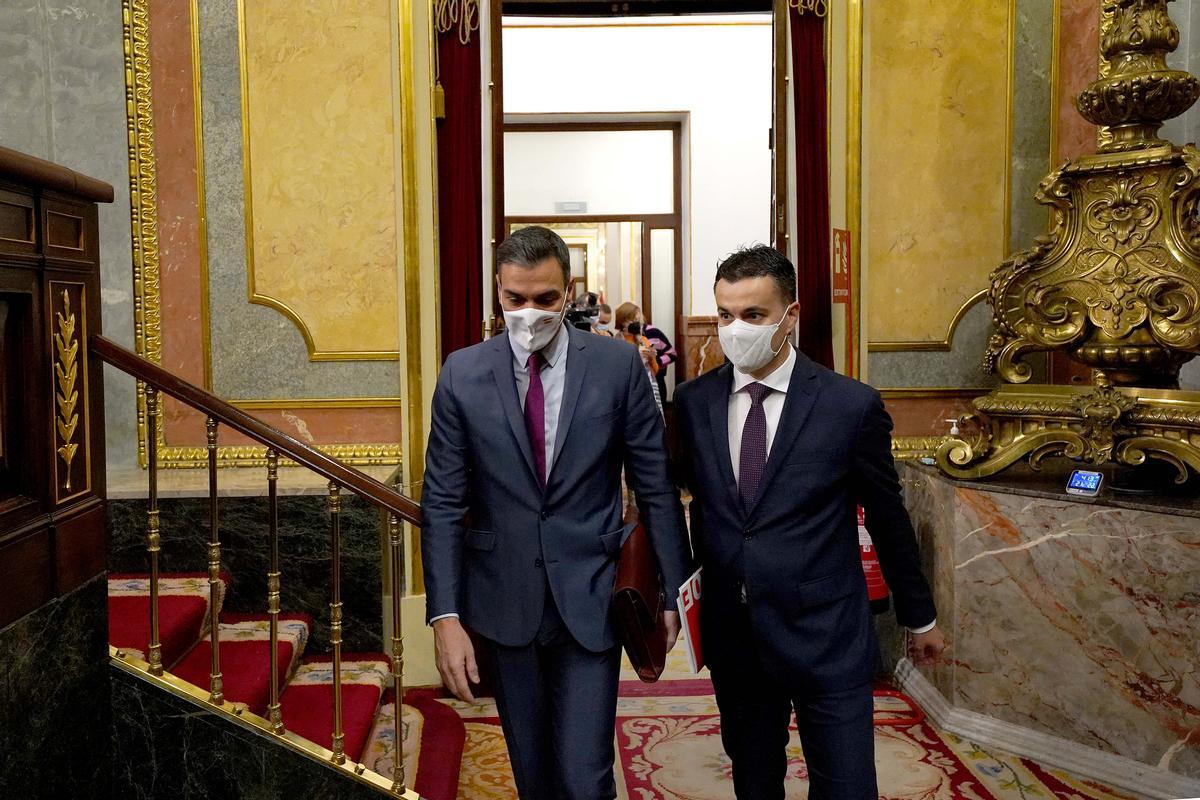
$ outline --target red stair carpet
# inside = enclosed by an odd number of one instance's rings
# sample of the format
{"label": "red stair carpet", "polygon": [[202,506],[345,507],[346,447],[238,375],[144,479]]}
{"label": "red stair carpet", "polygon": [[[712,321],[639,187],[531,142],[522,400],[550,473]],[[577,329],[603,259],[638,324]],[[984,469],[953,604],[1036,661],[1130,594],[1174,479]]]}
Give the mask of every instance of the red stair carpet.
{"label": "red stair carpet", "polygon": [[[159,589],[159,632],[162,662],[167,667],[175,664],[207,629],[210,591],[207,572],[161,573]],[[148,657],[149,639],[149,578],[146,574],[110,573],[108,577],[109,643],[144,660]],[[222,573],[220,602],[230,581],[227,573]]]}
{"label": "red stair carpet", "polygon": [[[345,754],[349,760],[359,761],[371,730],[385,687],[391,682],[390,661],[384,654],[345,654],[342,658],[342,718]],[[331,656],[316,656],[305,659],[281,696],[282,717],[285,728],[321,746],[331,749],[333,725],[333,672]]]}
{"label": "red stair carpet", "polygon": [[[405,762],[407,784],[426,800],[456,800],[467,729],[457,713],[438,699],[441,690],[419,689],[405,693],[401,754]],[[348,760],[361,763],[390,779],[395,751],[395,703],[391,691],[390,659],[381,653],[343,655],[342,682],[344,750]],[[277,668],[281,685],[281,713],[285,729],[331,750],[333,722],[333,680],[331,655],[303,657],[313,623],[307,614],[280,614]],[[160,578],[159,626],[163,665],[174,675],[206,691],[210,687],[211,637],[208,627],[208,573],[164,573]],[[220,613],[218,630],[224,699],[245,705],[251,712],[265,717],[269,700],[269,615]],[[109,579],[109,643],[145,661],[149,638],[149,577],[144,574],[110,574]],[[231,579],[222,572],[221,602]]]}
{"label": "red stair carpet", "polygon": [[[226,614],[220,618],[219,652],[224,697],[227,701],[245,704],[252,713],[265,716],[269,702],[269,615]],[[304,650],[311,628],[311,618],[304,614],[280,614],[276,671],[282,688],[287,683]],[[178,677],[203,688],[210,686],[211,654],[211,636],[205,636],[172,671]]]}

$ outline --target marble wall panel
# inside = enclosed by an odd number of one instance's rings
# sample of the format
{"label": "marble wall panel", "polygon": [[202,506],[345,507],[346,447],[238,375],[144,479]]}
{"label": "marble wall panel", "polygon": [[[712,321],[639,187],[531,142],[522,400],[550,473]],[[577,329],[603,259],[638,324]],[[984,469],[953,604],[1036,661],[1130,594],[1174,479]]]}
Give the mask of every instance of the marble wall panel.
{"label": "marble wall panel", "polygon": [[205,163],[213,375],[214,390],[222,396],[246,399],[337,397],[395,397],[401,380],[396,362],[310,362],[307,347],[295,324],[273,309],[249,303],[246,255],[242,127],[237,8],[237,0],[199,0],[202,91],[202,117]]}
{"label": "marble wall panel", "polygon": [[[281,605],[284,612],[306,612],[315,618],[308,653],[324,652],[328,649],[331,560],[329,525],[324,496],[289,496],[280,498],[279,539],[281,566]],[[379,651],[382,642],[381,563],[380,517],[377,511],[355,497],[344,494],[341,517],[344,642],[346,651]],[[225,606],[227,610],[248,613],[265,613],[267,605],[267,500],[262,497],[222,497],[219,510],[223,569],[233,576]],[[207,497],[160,500],[162,547],[160,566],[163,571],[205,571],[209,518]],[[108,505],[110,535],[109,570],[116,572],[144,572],[148,570],[145,546],[145,500],[113,500]]]}
{"label": "marble wall panel", "polygon": [[1099,73],[1099,30],[1100,12],[1096,0],[1062,0],[1059,34],[1059,78],[1056,114],[1057,161],[1061,161],[1094,152],[1097,145],[1097,127],[1081,117],[1075,107],[1075,101],[1080,91],[1097,78]]}
{"label": "marble wall panel", "polygon": [[0,630],[0,753],[0,798],[97,799],[110,798],[108,783],[109,678],[107,636],[106,580],[100,575],[68,595],[55,600]]}
{"label": "marble wall panel", "polygon": [[863,106],[863,263],[868,273],[866,287],[867,338],[873,342],[937,341],[942,339],[960,306],[986,284],[987,273],[1005,256],[1005,187],[1009,157],[1005,113],[1009,101],[1008,62],[1010,47],[1008,3],[921,2],[918,11],[909,4],[867,4],[864,9],[865,43]]}
{"label": "marble wall panel", "polygon": [[[75,0],[70,4],[19,0],[0,4],[0,110],[0,144],[62,164],[82,173],[111,183],[115,190],[115,203],[99,205],[103,333],[122,344],[131,345],[133,310],[128,169],[121,5],[111,0]],[[120,467],[134,463],[136,450],[133,382],[105,369],[106,451],[108,465]]]}
{"label": "marble wall panel", "polygon": [[327,766],[280,746],[264,734],[252,732],[205,709],[203,705],[174,696],[116,667],[112,668],[112,774],[113,798],[176,798],[180,800],[239,800],[243,798],[321,798],[325,800],[375,800],[381,794],[348,778]]}
{"label": "marble wall panel", "polygon": [[249,133],[247,189],[253,210],[251,268],[255,294],[287,306],[307,330],[317,351],[341,354],[396,351],[399,344],[397,204],[393,116],[391,42],[393,32],[388,0],[350,0],[333,5],[295,3],[290,0],[260,0],[244,7],[245,120]]}
{"label": "marble wall panel", "polygon": [[950,662],[932,674],[934,683],[953,705],[1134,759],[1190,777],[1200,777],[1200,650],[1200,599],[1194,577],[1200,570],[1200,517],[1069,501],[952,483],[920,467],[905,466],[909,507],[920,530],[933,532],[935,562],[932,572],[941,617],[951,640]]}

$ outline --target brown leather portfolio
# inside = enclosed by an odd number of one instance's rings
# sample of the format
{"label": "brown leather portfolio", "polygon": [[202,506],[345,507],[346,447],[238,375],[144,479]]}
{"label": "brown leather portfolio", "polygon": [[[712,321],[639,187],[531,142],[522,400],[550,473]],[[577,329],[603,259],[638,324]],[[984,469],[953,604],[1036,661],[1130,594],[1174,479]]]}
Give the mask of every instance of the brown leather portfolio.
{"label": "brown leather portfolio", "polygon": [[640,679],[648,684],[657,681],[665,668],[666,652],[666,625],[664,615],[665,599],[661,588],[659,563],[635,503],[630,503],[625,512],[625,525],[632,528],[621,548],[618,561],[613,603],[614,621],[618,637]]}

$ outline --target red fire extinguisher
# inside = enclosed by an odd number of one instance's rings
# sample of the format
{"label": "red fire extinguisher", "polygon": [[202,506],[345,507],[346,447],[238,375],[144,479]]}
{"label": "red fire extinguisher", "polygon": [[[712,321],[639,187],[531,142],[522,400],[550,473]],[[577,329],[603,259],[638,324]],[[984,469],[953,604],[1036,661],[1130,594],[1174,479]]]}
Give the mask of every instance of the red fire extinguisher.
{"label": "red fire extinguisher", "polygon": [[888,611],[890,606],[890,591],[884,578],[873,542],[865,526],[864,509],[858,505],[857,512],[858,532],[862,565],[866,581],[871,610],[876,614],[882,614]]}

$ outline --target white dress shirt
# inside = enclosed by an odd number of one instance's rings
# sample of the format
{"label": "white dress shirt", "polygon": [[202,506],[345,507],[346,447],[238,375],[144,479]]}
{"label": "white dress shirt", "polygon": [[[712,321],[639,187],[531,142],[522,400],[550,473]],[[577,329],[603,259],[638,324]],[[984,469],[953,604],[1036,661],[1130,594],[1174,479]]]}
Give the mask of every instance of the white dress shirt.
{"label": "white dress shirt", "polygon": [[[781,419],[792,375],[797,359],[796,351],[789,345],[785,345],[788,349],[787,359],[773,372],[759,380],[734,368],[733,386],[728,403],[728,441],[735,480],[740,481],[740,452],[743,429],[752,405],[752,398],[745,390],[748,385],[757,382],[773,390],[763,398],[763,408],[766,420],[766,445],[768,458]],[[936,620],[926,626],[909,630],[915,634],[928,632],[936,626]]]}
{"label": "white dress shirt", "polygon": [[795,350],[786,344],[788,351],[787,359],[772,373],[760,380],[735,368],[732,391],[729,399],[728,440],[735,479],[740,481],[740,452],[743,429],[753,402],[745,387],[757,382],[773,390],[763,398],[763,408],[766,420],[766,454],[768,458],[782,415],[787,393],[797,358]]}
{"label": "white dress shirt", "polygon": [[[565,325],[560,325],[559,332],[551,342],[540,351],[545,362],[540,373],[544,397],[544,427],[546,476],[548,480],[553,464],[559,419],[565,386],[567,357],[569,349],[570,337]],[[520,406],[524,409],[530,381],[527,364],[531,352],[518,344],[509,336],[509,341],[514,357],[513,365]]]}
{"label": "white dress shirt", "polygon": [[[558,425],[565,385],[567,356],[569,349],[570,337],[565,325],[561,325],[558,334],[541,352],[545,362],[540,373],[543,388],[544,408],[545,462],[548,479],[553,464]],[[514,356],[513,366],[520,407],[524,409],[530,381],[527,365],[531,352],[518,344],[509,336],[510,345]],[[441,619],[459,617],[458,613],[449,613],[430,619],[430,625]]]}

